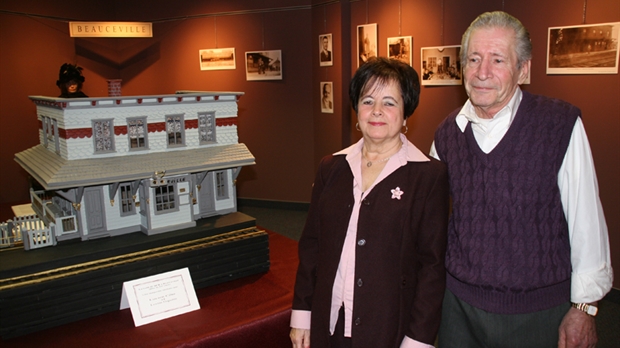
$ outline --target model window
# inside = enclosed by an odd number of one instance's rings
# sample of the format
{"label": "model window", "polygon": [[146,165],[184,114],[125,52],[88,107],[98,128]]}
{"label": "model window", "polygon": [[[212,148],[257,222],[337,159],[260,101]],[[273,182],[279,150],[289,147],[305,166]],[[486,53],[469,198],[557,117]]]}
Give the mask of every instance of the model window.
{"label": "model window", "polygon": [[227,199],[229,198],[228,193],[228,187],[227,172],[225,171],[219,171],[215,173],[216,175],[216,199],[219,200]]}
{"label": "model window", "polygon": [[[76,213],[73,207],[71,202],[63,198],[58,196],[52,197],[52,201],[57,210],[56,220],[60,219],[60,224],[56,226],[59,228],[61,233],[68,233],[77,231],[76,220],[75,215]],[[57,232],[59,231],[57,228]]]}
{"label": "model window", "polygon": [[169,147],[172,146],[179,146],[184,145],[184,120],[182,115],[167,115],[166,118],[166,128],[168,139],[168,143]]}
{"label": "model window", "polygon": [[146,149],[148,145],[147,144],[147,134],[148,134],[146,126],[146,117],[142,117],[144,118],[128,119],[127,121],[129,144],[130,149]]}
{"label": "model window", "polygon": [[47,117],[45,117],[46,125],[46,136],[47,140],[53,142],[54,140],[54,128],[53,121],[51,118]]}
{"label": "model window", "polygon": [[46,148],[47,146],[47,118],[43,116],[41,116],[42,130],[42,136],[43,144]]}
{"label": "model window", "polygon": [[166,185],[160,186],[155,188],[155,206],[156,212],[162,212],[169,211],[177,209],[174,185]]}
{"label": "model window", "polygon": [[93,120],[93,136],[95,149],[95,153],[99,153],[108,152],[114,151],[114,135],[113,120]]}
{"label": "model window", "polygon": [[199,140],[200,144],[208,144],[216,142],[216,137],[215,114],[211,112],[212,113],[202,113],[198,114],[198,122]]}
{"label": "model window", "polygon": [[60,153],[60,148],[58,131],[57,120],[46,116],[42,116],[43,134],[43,145],[49,149],[50,144],[54,146],[55,153]]}
{"label": "model window", "polygon": [[63,198],[58,196],[53,196],[52,199],[53,204],[57,207],[59,212],[60,216],[66,216],[75,214],[71,202]]}
{"label": "model window", "polygon": [[120,202],[121,216],[131,215],[135,213],[134,199],[133,198],[131,184],[129,183],[124,183],[119,186]]}
{"label": "model window", "polygon": [[50,139],[51,127],[50,122],[50,118],[45,116],[41,116],[42,120],[43,132],[43,143],[47,148],[48,143],[48,139]]}
{"label": "model window", "polygon": [[58,124],[58,120],[56,119],[52,119],[52,132],[53,132],[52,136],[55,148],[55,152],[58,154],[60,154],[60,144],[59,139]]}

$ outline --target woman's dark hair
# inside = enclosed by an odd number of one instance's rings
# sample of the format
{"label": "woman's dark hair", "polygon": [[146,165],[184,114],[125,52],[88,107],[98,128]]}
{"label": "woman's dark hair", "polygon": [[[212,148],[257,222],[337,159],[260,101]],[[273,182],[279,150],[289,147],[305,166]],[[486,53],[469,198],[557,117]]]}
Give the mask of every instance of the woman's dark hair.
{"label": "woman's dark hair", "polygon": [[419,77],[416,71],[410,66],[398,60],[381,57],[372,57],[367,62],[360,66],[352,79],[349,88],[349,96],[354,109],[357,113],[359,99],[368,89],[378,85],[386,85],[395,81],[400,88],[404,106],[403,114],[405,119],[412,115],[419,103],[420,87]]}

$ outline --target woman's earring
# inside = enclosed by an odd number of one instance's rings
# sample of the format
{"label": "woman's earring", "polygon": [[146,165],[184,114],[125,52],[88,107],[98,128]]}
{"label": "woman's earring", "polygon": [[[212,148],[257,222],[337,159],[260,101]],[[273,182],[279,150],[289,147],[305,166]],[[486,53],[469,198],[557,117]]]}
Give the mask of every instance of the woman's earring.
{"label": "woman's earring", "polygon": [[408,130],[408,126],[406,125],[404,125],[405,129],[403,133],[404,134],[406,134]]}
{"label": "woman's earring", "polygon": [[355,127],[357,131],[361,131],[361,129],[359,127],[359,123],[360,122],[356,123]]}

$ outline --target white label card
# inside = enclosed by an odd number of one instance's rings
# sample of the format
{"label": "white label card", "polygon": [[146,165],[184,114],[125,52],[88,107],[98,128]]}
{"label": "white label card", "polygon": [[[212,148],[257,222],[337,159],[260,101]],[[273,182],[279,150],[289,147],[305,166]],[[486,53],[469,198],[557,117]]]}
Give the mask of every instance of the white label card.
{"label": "white label card", "polygon": [[188,268],[173,271],[126,282],[123,285],[120,309],[130,308],[134,321],[136,327],[199,309],[200,307],[191,278]]}

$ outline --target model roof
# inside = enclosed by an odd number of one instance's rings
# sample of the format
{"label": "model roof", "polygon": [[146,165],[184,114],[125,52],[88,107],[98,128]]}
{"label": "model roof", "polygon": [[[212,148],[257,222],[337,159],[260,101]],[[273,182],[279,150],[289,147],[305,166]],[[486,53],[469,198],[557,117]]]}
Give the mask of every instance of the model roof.
{"label": "model roof", "polygon": [[74,160],[67,160],[50,151],[43,146],[39,145],[16,154],[14,159],[47,190],[74,188],[72,187],[97,185],[148,178],[152,177],[155,172],[165,171],[166,176],[196,172],[208,171],[255,164],[255,159],[246,146],[242,143],[236,144],[214,146],[144,154],[140,155],[94,158]]}

